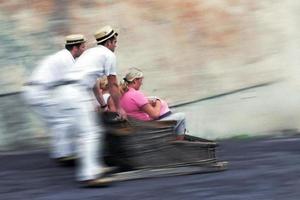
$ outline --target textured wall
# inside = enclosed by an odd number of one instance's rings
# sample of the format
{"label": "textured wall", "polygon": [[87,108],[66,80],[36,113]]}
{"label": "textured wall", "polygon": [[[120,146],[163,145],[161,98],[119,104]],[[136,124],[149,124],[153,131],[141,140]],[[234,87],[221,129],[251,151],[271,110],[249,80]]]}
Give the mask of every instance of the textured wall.
{"label": "textured wall", "polygon": [[[175,104],[214,95],[236,89],[275,80],[294,80],[297,86],[298,61],[299,25],[299,3],[295,0],[282,1],[278,0],[264,0],[258,1],[236,0],[107,0],[72,1],[68,0],[14,0],[8,1],[0,0],[0,41],[1,45],[0,54],[0,77],[1,93],[17,91],[35,66],[36,61],[45,56],[62,48],[65,35],[72,33],[83,33],[89,39],[88,46],[94,46],[93,33],[101,26],[109,24],[116,28],[120,34],[117,51],[119,74],[122,75],[128,67],[137,66],[145,72],[145,79],[143,89],[148,95],[156,95],[168,100],[170,104]],[[11,112],[5,109],[1,112]]]}
{"label": "textured wall", "polygon": [[[82,1],[52,0],[47,1],[25,0],[1,1],[1,42],[4,46],[1,52],[1,63],[5,70],[5,79],[10,79],[5,86],[11,88],[10,84],[18,85],[16,78],[21,76],[26,68],[25,76],[34,68],[36,61],[42,57],[61,48],[64,35],[72,33],[83,33],[89,38],[89,47],[94,45],[93,33],[104,24],[110,24],[118,29],[120,34],[117,52],[120,75],[130,66],[138,66],[145,71],[146,76],[144,89],[150,93],[155,92],[175,103],[217,93],[222,91],[281,77],[281,71],[285,70],[283,64],[274,61],[279,60],[286,47],[287,24],[279,19],[284,13],[282,8],[284,5],[281,1],[271,0],[258,1],[226,0],[216,1],[198,0],[171,0],[161,1],[157,0],[147,1],[132,0],[124,1],[94,1]],[[11,68],[16,69],[8,75]]]}

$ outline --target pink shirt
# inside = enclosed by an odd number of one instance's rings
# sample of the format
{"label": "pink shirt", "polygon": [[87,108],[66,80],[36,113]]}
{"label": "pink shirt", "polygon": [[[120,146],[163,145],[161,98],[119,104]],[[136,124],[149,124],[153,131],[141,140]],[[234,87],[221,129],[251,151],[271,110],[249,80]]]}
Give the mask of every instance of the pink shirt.
{"label": "pink shirt", "polygon": [[161,116],[165,114],[170,111],[170,110],[167,103],[165,103],[167,102],[155,96],[150,96],[146,98],[152,101],[156,101],[159,100],[161,102],[160,115]]}
{"label": "pink shirt", "polygon": [[163,100],[159,99],[161,102],[160,116],[164,115],[165,114],[170,111],[170,110],[167,103]]}
{"label": "pink shirt", "polygon": [[148,100],[144,94],[140,91],[136,90],[132,88],[128,88],[130,89],[121,97],[120,102],[121,107],[122,107],[127,114],[128,116],[144,121],[152,120],[149,115],[142,110],[142,107],[148,103]]}

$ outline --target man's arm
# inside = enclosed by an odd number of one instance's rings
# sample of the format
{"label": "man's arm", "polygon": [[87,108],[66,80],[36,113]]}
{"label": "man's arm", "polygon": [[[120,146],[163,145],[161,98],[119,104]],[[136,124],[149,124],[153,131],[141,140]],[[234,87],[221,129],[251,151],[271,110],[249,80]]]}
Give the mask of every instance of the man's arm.
{"label": "man's arm", "polygon": [[100,85],[100,80],[97,80],[95,86],[94,84],[93,91],[95,96],[101,107],[104,108],[102,107],[106,105],[106,104],[103,98],[102,88],[101,90]]}
{"label": "man's arm", "polygon": [[108,77],[107,75],[108,82],[109,92],[112,99],[115,105],[117,111],[122,117],[126,118],[126,114],[122,108],[121,108],[120,104],[120,100],[121,94],[120,92],[118,83],[116,75],[109,75]]}

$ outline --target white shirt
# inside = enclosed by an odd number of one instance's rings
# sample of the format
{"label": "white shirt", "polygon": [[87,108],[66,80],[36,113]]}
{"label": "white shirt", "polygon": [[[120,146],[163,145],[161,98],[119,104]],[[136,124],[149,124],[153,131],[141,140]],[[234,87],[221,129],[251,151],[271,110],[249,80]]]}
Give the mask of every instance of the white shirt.
{"label": "white shirt", "polygon": [[101,77],[105,75],[107,76],[112,75],[116,75],[116,59],[115,55],[112,51],[105,47],[101,45],[94,47],[89,49],[83,52],[83,53],[77,60],[74,66],[70,69],[66,75],[65,80],[77,80],[81,83],[89,88],[91,88],[95,85],[97,78]]}
{"label": "white shirt", "polygon": [[110,96],[110,94],[109,93],[105,93],[104,95],[103,93],[103,97],[105,104],[108,104],[108,100]]}
{"label": "white shirt", "polygon": [[47,57],[39,63],[39,64],[32,74],[29,81],[31,82],[35,82],[41,84],[50,85],[63,80],[63,79],[65,75],[66,71],[70,71],[68,70],[73,67],[75,61],[71,53],[66,49],[64,49],[60,51]]}

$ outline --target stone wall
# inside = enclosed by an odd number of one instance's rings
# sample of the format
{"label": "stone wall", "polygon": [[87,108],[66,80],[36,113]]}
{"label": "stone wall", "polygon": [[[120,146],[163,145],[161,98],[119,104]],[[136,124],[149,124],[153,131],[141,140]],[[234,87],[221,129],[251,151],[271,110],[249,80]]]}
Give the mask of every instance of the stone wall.
{"label": "stone wall", "polygon": [[[298,21],[299,2],[295,0],[286,1],[274,0],[249,1],[245,0],[142,0],[92,0],[88,1],[54,0],[20,0],[8,1],[0,0],[0,42],[2,47],[0,51],[0,60],[1,94],[20,90],[21,86],[35,66],[36,62],[43,57],[62,48],[65,35],[72,33],[83,33],[88,39],[88,47],[94,46],[93,32],[107,23],[118,29],[119,35],[118,47],[116,52],[118,60],[119,75],[123,75],[127,68],[135,66],[141,68],[145,74],[145,79],[143,89],[147,94],[159,96],[165,99],[172,105],[210,96],[241,88],[272,81],[283,80],[293,80],[297,85],[298,61],[299,28]],[[9,131],[2,127],[1,132]],[[14,112],[15,106],[9,109]]]}

